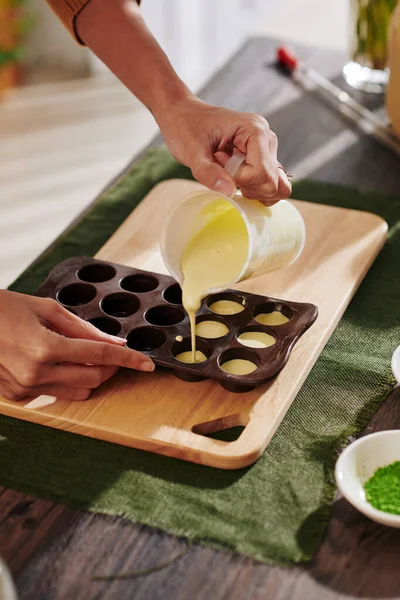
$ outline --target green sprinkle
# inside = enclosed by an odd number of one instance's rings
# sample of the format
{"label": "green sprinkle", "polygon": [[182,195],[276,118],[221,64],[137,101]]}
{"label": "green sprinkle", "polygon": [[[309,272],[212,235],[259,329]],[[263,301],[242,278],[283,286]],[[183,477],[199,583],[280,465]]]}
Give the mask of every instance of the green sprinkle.
{"label": "green sprinkle", "polygon": [[400,515],[400,461],[396,461],[389,465],[384,467],[378,468],[374,474],[364,485],[367,500],[374,508],[388,513]]}

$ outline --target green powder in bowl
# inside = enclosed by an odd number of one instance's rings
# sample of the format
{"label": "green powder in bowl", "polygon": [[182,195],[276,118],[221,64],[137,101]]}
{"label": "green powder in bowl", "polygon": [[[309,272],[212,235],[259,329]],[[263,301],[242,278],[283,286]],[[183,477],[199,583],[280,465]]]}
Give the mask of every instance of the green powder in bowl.
{"label": "green powder in bowl", "polygon": [[374,474],[364,485],[367,501],[375,508],[382,511],[393,514],[400,515],[400,461],[396,461],[389,465],[384,467],[378,468]]}

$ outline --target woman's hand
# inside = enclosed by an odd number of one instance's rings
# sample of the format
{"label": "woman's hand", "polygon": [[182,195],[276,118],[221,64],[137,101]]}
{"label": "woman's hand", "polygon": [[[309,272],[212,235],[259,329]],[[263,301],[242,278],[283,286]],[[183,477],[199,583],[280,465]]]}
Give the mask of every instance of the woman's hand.
{"label": "woman's hand", "polygon": [[6,291],[0,291],[0,395],[11,400],[20,400],[44,394],[70,400],[84,400],[88,398],[92,390],[108,379],[121,367],[151,372],[155,366],[151,359],[125,347],[126,340],[105,334],[66,310],[54,300],[37,298]]}
{"label": "woman's hand", "polygon": [[[211,189],[232,195],[237,185],[245,197],[259,200],[268,206],[290,196],[292,190],[290,182],[284,170],[278,166],[277,155],[278,143],[277,136],[270,129],[267,121],[259,115],[239,112],[206,104],[194,97],[190,96],[167,110],[162,109],[155,116],[169,149],[176,159],[190,168],[195,178]],[[235,183],[223,168],[230,156],[236,150],[246,155],[246,162],[240,169]]]}

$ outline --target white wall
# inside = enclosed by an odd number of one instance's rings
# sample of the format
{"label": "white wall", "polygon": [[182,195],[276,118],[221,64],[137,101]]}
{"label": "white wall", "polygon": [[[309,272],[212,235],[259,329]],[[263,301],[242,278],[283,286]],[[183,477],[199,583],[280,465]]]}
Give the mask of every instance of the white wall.
{"label": "white wall", "polygon": [[143,14],[149,27],[168,55],[175,69],[191,88],[197,88],[237,50],[252,31],[257,21],[265,16],[273,0],[143,0],[142,8]]}
{"label": "white wall", "polygon": [[253,31],[255,35],[268,35],[322,48],[346,51],[349,45],[349,13],[351,0],[276,0],[270,4],[270,10],[267,18],[261,19],[256,22]]}
{"label": "white wall", "polygon": [[[268,12],[273,0],[142,0],[142,12],[148,26],[167,54],[178,73],[192,89],[196,89],[202,85],[214,71],[232,56],[254,29],[258,20],[263,19]],[[100,71],[105,69],[94,56],[91,61],[94,69]]]}

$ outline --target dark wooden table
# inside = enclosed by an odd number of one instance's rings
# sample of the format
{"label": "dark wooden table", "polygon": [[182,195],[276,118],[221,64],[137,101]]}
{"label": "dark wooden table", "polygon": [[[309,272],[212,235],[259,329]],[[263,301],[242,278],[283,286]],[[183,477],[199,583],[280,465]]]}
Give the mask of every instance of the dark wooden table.
{"label": "dark wooden table", "polygon": [[[400,598],[400,574],[398,559],[400,551],[400,531],[379,526],[365,518],[339,496],[333,504],[333,515],[324,541],[312,564],[289,569],[267,566],[239,556],[193,545],[179,561],[159,572],[126,581],[98,582],[92,581],[93,573],[134,571],[154,566],[185,549],[185,541],[123,519],[91,514],[50,502],[36,499],[8,489],[0,489],[0,551],[13,573],[21,600],[102,599],[197,600],[265,600],[309,600],[353,598]],[[397,194],[400,189],[399,159],[346,123],[322,100],[312,92],[304,92],[276,72],[272,65],[276,43],[272,40],[254,39],[204,88],[202,97],[208,101],[241,110],[258,112],[266,116],[280,139],[280,161],[298,177],[308,177]],[[300,48],[301,57],[341,85],[340,72],[344,57],[330,52]],[[397,388],[382,406],[368,427],[366,432],[400,427],[400,392]],[[378,109],[382,99],[358,97],[372,108]]]}

